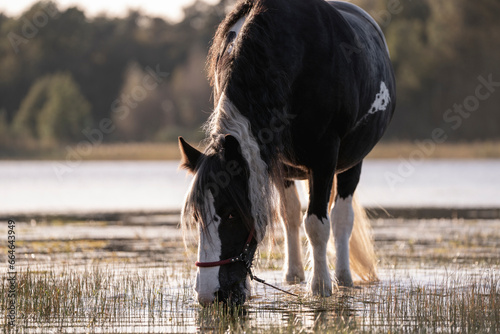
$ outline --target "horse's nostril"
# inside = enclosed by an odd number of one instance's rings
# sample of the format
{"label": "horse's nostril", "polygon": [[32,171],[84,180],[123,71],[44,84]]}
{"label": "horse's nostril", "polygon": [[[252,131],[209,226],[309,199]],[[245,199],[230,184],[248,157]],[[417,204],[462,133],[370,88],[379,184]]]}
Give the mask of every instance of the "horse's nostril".
{"label": "horse's nostril", "polygon": [[208,306],[213,303],[216,298],[216,294],[200,294],[199,292],[198,297],[198,302],[203,306]]}

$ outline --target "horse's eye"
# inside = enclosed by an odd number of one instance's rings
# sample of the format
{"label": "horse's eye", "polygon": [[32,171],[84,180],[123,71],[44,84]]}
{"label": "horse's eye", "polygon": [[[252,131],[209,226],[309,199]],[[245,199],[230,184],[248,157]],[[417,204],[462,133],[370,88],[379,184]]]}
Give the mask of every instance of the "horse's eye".
{"label": "horse's eye", "polygon": [[236,217],[232,214],[229,214],[228,219],[231,220],[235,218]]}

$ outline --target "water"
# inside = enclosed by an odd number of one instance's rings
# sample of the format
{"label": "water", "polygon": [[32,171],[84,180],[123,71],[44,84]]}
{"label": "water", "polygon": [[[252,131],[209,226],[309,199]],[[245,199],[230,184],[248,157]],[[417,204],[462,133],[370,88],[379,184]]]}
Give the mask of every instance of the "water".
{"label": "water", "polygon": [[[198,306],[193,289],[195,274],[196,244],[183,245],[178,214],[159,217],[147,216],[131,221],[73,221],[20,219],[16,224],[16,267],[20,284],[17,325],[20,332],[171,332],[175,333],[210,332],[414,332],[418,329],[428,332],[483,332],[495,332],[499,330],[500,220],[431,220],[379,219],[371,221],[379,261],[379,283],[368,285],[357,281],[357,289],[338,290],[332,298],[310,298],[306,283],[293,286],[282,283],[283,237],[277,228],[272,251],[261,246],[262,256],[254,272],[266,281],[301,295],[297,299],[255,283],[252,288],[252,298],[248,300],[241,313],[232,318]],[[185,172],[177,170],[178,162],[86,162],[58,177],[53,162],[0,162],[0,213],[25,213],[108,211],[178,211],[190,181]],[[470,161],[427,161],[415,167],[413,172],[402,170],[399,160],[366,161],[359,190],[361,202],[369,206],[500,206],[498,193],[500,160]],[[6,242],[0,244],[0,262],[8,263]],[[7,224],[0,224],[0,234],[7,237]],[[396,184],[386,180],[401,174]],[[7,266],[1,266],[0,275],[6,274]],[[306,267],[307,276],[311,276],[311,269]]]}
{"label": "water", "polygon": [[[183,171],[178,169],[178,161],[158,162],[83,162],[72,168],[61,169],[62,162],[18,161],[2,161],[0,165],[0,214],[25,214],[83,212],[156,211],[179,210],[191,178]],[[410,164],[397,160],[373,160],[365,162],[358,192],[362,204],[366,206],[398,207],[500,207],[500,160],[429,160]],[[300,186],[303,204],[307,203],[304,188]]]}
{"label": "water", "polygon": [[[228,316],[213,309],[204,310],[198,305],[194,291],[196,245],[184,246],[180,232],[175,224],[142,223],[131,226],[120,222],[74,222],[46,221],[38,222],[16,221],[16,235],[18,242],[16,250],[19,290],[17,325],[20,333],[48,333],[61,332],[84,333],[192,333],[197,332],[234,333],[386,333],[390,332],[497,333],[500,328],[500,275],[500,220],[418,220],[380,219],[372,222],[379,263],[379,283],[367,284],[356,280],[356,288],[335,290],[334,296],[327,298],[311,298],[307,284],[289,285],[282,282],[283,252],[283,237],[278,228],[273,237],[273,249],[268,249],[264,240],[258,254],[267,254],[257,262],[254,273],[268,282],[298,294],[300,298],[292,297],[254,282],[252,286],[252,296],[236,316]],[[0,262],[7,263],[6,247],[0,254]],[[6,235],[7,226],[0,223],[0,235]],[[1,266],[0,274],[5,274],[7,267]],[[305,274],[310,277],[312,269],[308,267]]]}

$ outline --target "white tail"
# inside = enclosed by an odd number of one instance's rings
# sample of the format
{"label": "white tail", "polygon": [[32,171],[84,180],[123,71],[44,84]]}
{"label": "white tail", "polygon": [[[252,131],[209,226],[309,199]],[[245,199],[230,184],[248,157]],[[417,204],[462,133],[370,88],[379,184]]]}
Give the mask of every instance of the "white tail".
{"label": "white tail", "polygon": [[363,281],[377,281],[376,265],[377,261],[374,249],[374,244],[371,232],[371,227],[365,211],[358,201],[355,195],[353,202],[354,217],[355,217],[353,230],[349,244],[350,246],[350,267]]}

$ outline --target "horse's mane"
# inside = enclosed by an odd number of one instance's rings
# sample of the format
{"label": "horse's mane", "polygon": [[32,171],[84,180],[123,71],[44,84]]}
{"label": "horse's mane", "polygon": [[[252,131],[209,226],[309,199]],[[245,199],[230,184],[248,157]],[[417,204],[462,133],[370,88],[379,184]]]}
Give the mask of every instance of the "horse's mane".
{"label": "horse's mane", "polygon": [[254,1],[247,0],[239,2],[236,6],[225,18],[219,25],[214,37],[208,54],[207,61],[207,68],[209,81],[212,87],[215,85],[215,74],[217,62],[220,53],[222,48],[225,41],[226,36],[230,28],[242,17],[248,14],[252,9],[254,5]]}
{"label": "horse's mane", "polygon": [[[284,193],[284,185],[281,159],[290,141],[287,112],[287,102],[291,93],[292,78],[288,77],[289,68],[274,46],[274,34],[281,29],[283,25],[265,0],[245,0],[238,3],[235,8],[219,26],[209,52],[208,65],[210,82],[214,87],[214,96],[216,108],[205,126],[208,147],[213,146],[221,135],[228,133],[235,134],[242,146],[242,153],[251,168],[249,197],[252,203],[259,237],[263,237],[264,231],[279,219],[280,206],[279,195]],[[229,30],[243,17],[247,18],[230,54],[226,52]],[[256,151],[260,158],[254,156]]]}
{"label": "horse's mane", "polygon": [[[229,100],[233,103],[241,115],[248,119],[254,138],[258,141],[262,158],[268,166],[270,172],[280,169],[277,163],[284,149],[288,133],[286,127],[277,131],[270,129],[270,123],[274,120],[283,120],[283,113],[287,113],[287,104],[291,91],[291,83],[293,78],[289,78],[289,68],[281,62],[282,58],[273,46],[274,32],[279,30],[282,25],[276,21],[277,17],[269,7],[266,1],[258,0],[252,1],[246,0],[238,3],[236,7],[219,26],[209,53],[208,67],[211,84],[215,85],[215,76],[219,75],[219,95],[215,94],[215,104],[219,104],[220,94],[224,93]],[[246,15],[246,23],[231,54],[221,54],[225,49],[226,37],[230,29],[238,20]]]}
{"label": "horse's mane", "polygon": [[[278,196],[284,192],[283,164],[284,156],[289,161],[294,160],[290,122],[295,116],[289,104],[293,99],[292,92],[307,89],[303,85],[313,83],[315,80],[296,80],[307,71],[309,64],[304,64],[302,58],[306,53],[315,51],[304,49],[304,42],[311,38],[310,31],[302,32],[299,27],[308,26],[307,18],[297,23],[297,10],[308,5],[298,0],[242,0],[219,26],[209,53],[208,61],[209,77],[214,89],[215,110],[205,126],[207,134],[207,147],[214,146],[224,134],[233,134],[241,144],[242,152],[249,165],[251,171],[250,180],[250,199],[254,207],[254,218],[264,231],[266,226],[262,226],[275,220],[279,211]],[[354,34],[350,26],[336,10],[326,10],[329,3],[318,1],[316,7],[318,17],[326,15],[330,18],[325,24],[333,29],[335,24],[344,23],[347,28],[335,30],[335,34],[311,37],[321,38],[328,45],[338,44]],[[338,54],[336,63],[339,77],[346,71],[353,71],[353,66],[345,66],[345,60]],[[245,16],[245,22],[235,41],[230,39],[230,29]],[[233,43],[231,52],[227,52],[229,43]],[[341,97],[343,90],[339,89],[335,94]],[[259,155],[261,159],[256,159],[255,154]]]}

